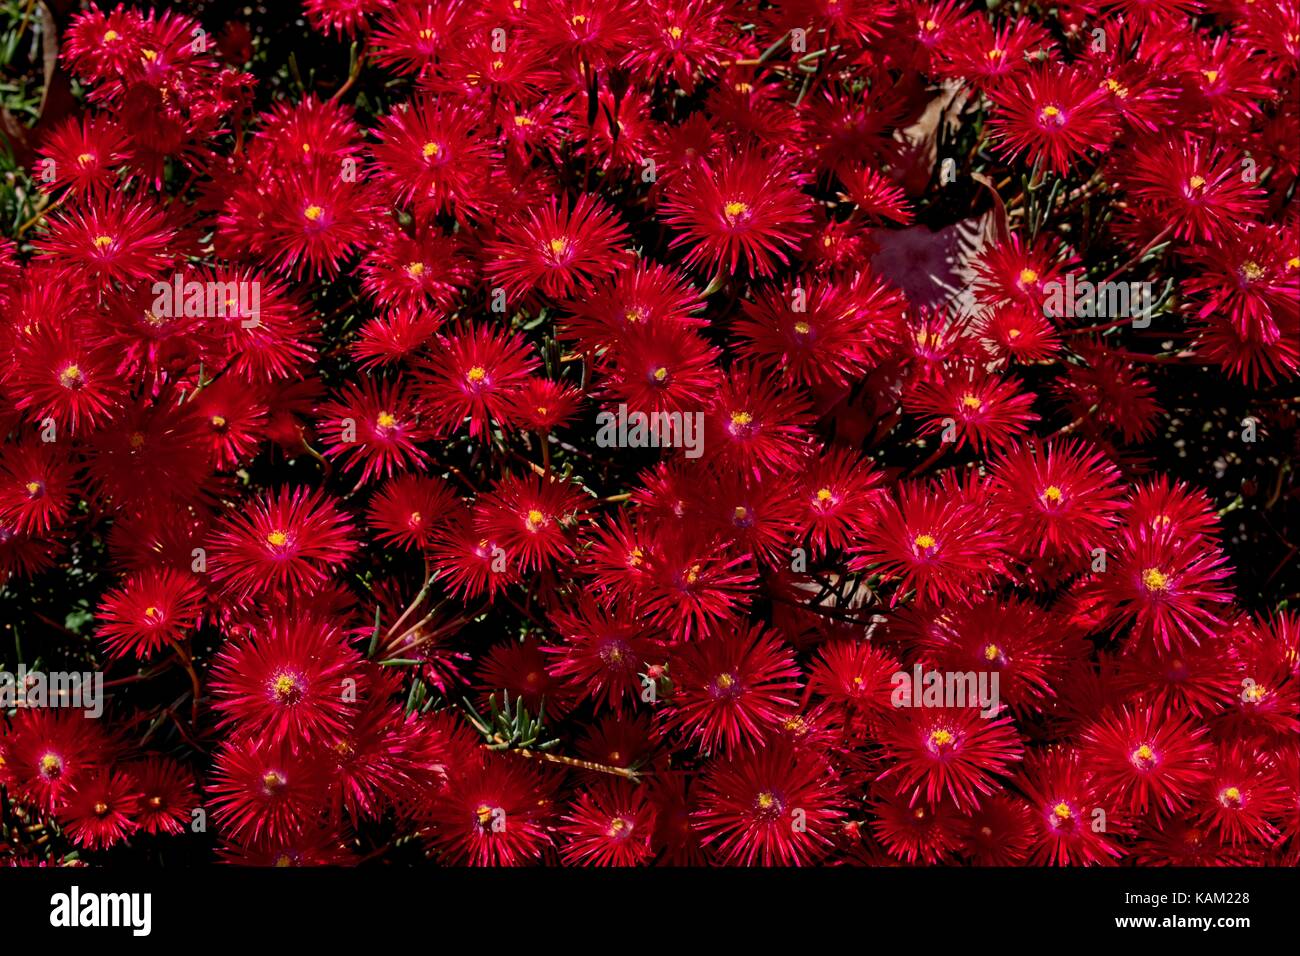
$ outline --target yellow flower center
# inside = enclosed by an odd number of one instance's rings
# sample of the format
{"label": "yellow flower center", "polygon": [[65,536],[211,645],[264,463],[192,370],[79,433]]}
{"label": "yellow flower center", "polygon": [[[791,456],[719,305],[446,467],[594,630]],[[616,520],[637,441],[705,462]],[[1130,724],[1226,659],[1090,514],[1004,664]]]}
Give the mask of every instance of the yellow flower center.
{"label": "yellow flower center", "polygon": [[36,495],[43,489],[40,483],[36,481],[31,481],[24,485],[29,495]]}
{"label": "yellow flower center", "polygon": [[800,335],[807,335],[811,330],[811,326],[806,322],[800,321],[795,323],[794,328],[795,332]]}
{"label": "yellow flower center", "polygon": [[77,161],[80,166],[84,167],[93,163],[95,159],[95,155],[91,153],[84,153],[77,156]]}
{"label": "yellow flower center", "polygon": [[1149,568],[1143,571],[1142,578],[1143,583],[1146,588],[1151,591],[1162,590],[1166,589],[1168,585],[1168,576],[1157,568]]}
{"label": "yellow flower center", "polygon": [[377,424],[379,428],[391,428],[397,424],[397,418],[387,411],[381,411],[377,417]]}
{"label": "yellow flower center", "polygon": [[746,426],[751,424],[753,420],[751,413],[743,411],[731,412],[730,418],[731,424],[737,426]]}
{"label": "yellow flower center", "polygon": [[923,533],[916,536],[914,541],[915,546],[922,550],[928,550],[934,548],[937,542],[933,536],[927,533]]}
{"label": "yellow flower center", "polygon": [[1206,183],[1206,179],[1198,174],[1190,177],[1188,184],[1190,189],[1195,190],[1201,189]]}
{"label": "yellow flower center", "polygon": [[227,420],[225,417],[218,415],[213,415],[210,419],[210,423],[212,427],[219,430],[225,428],[227,424]]}
{"label": "yellow flower center", "polygon": [[1062,491],[1057,485],[1050,485],[1043,492],[1042,497],[1047,500],[1053,502],[1059,501],[1063,495]]}
{"label": "yellow flower center", "polygon": [[106,43],[113,42],[119,38],[119,34],[114,30],[110,29],[103,34],[102,41]]}
{"label": "yellow flower center", "polygon": [[1019,280],[1022,285],[1026,285],[1034,283],[1039,279],[1039,275],[1034,269],[1026,267],[1022,269],[1019,275]]}
{"label": "yellow flower center", "polygon": [[100,235],[94,238],[93,243],[97,249],[103,249],[109,246],[113,243],[113,237],[106,235]]}
{"label": "yellow flower center", "polygon": [[288,537],[285,532],[276,530],[270,533],[265,537],[268,544],[274,547],[282,547],[287,543]]}
{"label": "yellow flower center", "polygon": [[1063,821],[1072,818],[1073,812],[1067,803],[1061,802],[1054,807],[1053,812],[1058,819]]}
{"label": "yellow flower center", "polygon": [[429,159],[441,155],[442,148],[439,144],[432,142],[427,142],[422,148],[422,154],[425,159]]}
{"label": "yellow flower center", "polygon": [[529,531],[535,531],[545,524],[546,518],[541,510],[533,509],[528,511],[526,518],[526,525]]}
{"label": "yellow flower center", "polygon": [[63,385],[70,388],[82,382],[83,378],[82,372],[77,365],[73,364],[66,367],[60,374],[60,379]]}
{"label": "yellow flower center", "polygon": [[759,808],[766,810],[770,809],[775,805],[776,801],[774,795],[769,792],[765,791],[758,794],[757,801]]}
{"label": "yellow flower center", "polygon": [[481,366],[472,366],[466,374],[466,378],[471,382],[478,383],[484,380],[486,376],[486,370]]}
{"label": "yellow flower center", "polygon": [[319,205],[315,204],[309,204],[304,210],[304,216],[310,221],[316,222],[323,216],[324,212],[323,208]]}
{"label": "yellow flower center", "polygon": [[991,662],[997,659],[1001,654],[1001,650],[996,644],[990,643],[984,648],[984,656],[986,660]]}
{"label": "yellow flower center", "polygon": [[1265,270],[1259,265],[1252,261],[1247,261],[1241,268],[1242,275],[1249,281],[1256,281],[1263,277]]}
{"label": "yellow flower center", "polygon": [[969,394],[963,396],[961,402],[963,407],[973,410],[977,410],[981,408],[983,403],[979,397]]}
{"label": "yellow flower center", "polygon": [[833,495],[830,489],[823,487],[817,491],[816,496],[819,501],[824,503],[832,500]]}
{"label": "yellow flower center", "polygon": [[425,266],[423,262],[416,261],[409,263],[406,267],[406,271],[411,277],[416,278],[422,275],[425,270]]}
{"label": "yellow flower center", "polygon": [[668,35],[674,40],[682,38],[683,33],[682,29],[676,26],[672,26],[667,31]]}
{"label": "yellow flower center", "polygon": [[653,371],[653,378],[657,381],[662,382],[666,379],[668,372],[666,368],[661,366]]}
{"label": "yellow flower center", "polygon": [[724,214],[729,220],[734,221],[747,212],[748,206],[743,202],[734,200],[724,204]]}

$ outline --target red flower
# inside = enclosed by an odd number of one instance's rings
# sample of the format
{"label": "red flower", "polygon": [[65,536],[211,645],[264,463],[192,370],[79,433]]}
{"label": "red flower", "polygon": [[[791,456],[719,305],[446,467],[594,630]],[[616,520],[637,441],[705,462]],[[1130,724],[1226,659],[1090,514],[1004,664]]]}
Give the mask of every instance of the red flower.
{"label": "red flower", "polygon": [[580,793],[558,829],[567,840],[561,847],[561,858],[568,864],[602,866],[633,866],[651,861],[654,855],[651,843],[655,821],[655,807],[650,801],[645,787],[639,787],[622,780],[601,783]]}
{"label": "red flower", "polygon": [[179,643],[199,621],[203,613],[204,589],[193,576],[170,568],[158,567],[135,573],[127,578],[122,586],[107,593],[99,606],[98,616],[101,621],[98,632],[112,657],[122,657],[131,654],[142,660],[150,657],[166,645]]}
{"label": "red flower", "polygon": [[551,618],[566,641],[563,645],[543,647],[542,651],[553,656],[547,668],[551,675],[570,684],[574,689],[599,704],[620,709],[641,699],[643,675],[656,656],[655,647],[645,627],[628,611],[610,611],[600,606],[588,595],[583,596],[573,611],[552,611]]}
{"label": "red flower", "polygon": [[1089,556],[1092,548],[1104,542],[1120,508],[1120,474],[1100,453],[1076,441],[1025,445],[1003,455],[992,467],[994,492],[1007,515],[1011,537],[1024,552],[1040,555],[1052,553],[1079,558]]}
{"label": "red flower", "polygon": [[891,777],[901,796],[911,791],[909,802],[914,804],[923,794],[930,805],[946,797],[960,809],[978,809],[981,797],[995,792],[999,776],[1008,774],[1013,763],[1021,759],[1023,749],[1011,718],[985,716],[976,706],[934,708],[924,707],[898,711],[884,726],[882,739],[885,759],[896,762],[879,776],[883,780]]}
{"label": "red flower", "polygon": [[262,595],[272,592],[312,591],[328,581],[330,570],[345,563],[355,547],[351,534],[351,522],[325,494],[303,488],[283,489],[256,502],[243,514],[226,516],[213,534],[212,571],[215,580],[228,582],[244,595]]}
{"label": "red flower", "polygon": [[170,758],[152,757],[141,763],[128,765],[128,770],[134,779],[140,796],[138,811],[135,818],[141,832],[148,834],[179,834],[192,825],[192,811],[197,805],[192,774]]}
{"label": "red flower", "polygon": [[785,745],[773,745],[709,765],[700,786],[699,809],[692,815],[702,831],[701,844],[717,853],[726,865],[796,866],[814,864],[833,844],[832,837],[840,819],[844,817],[842,784],[829,774],[825,762],[812,753],[796,751]]}
{"label": "red flower", "polygon": [[65,806],[75,789],[113,761],[114,750],[97,723],[82,710],[33,708],[22,707],[18,711],[4,746],[0,777],[20,801],[31,804],[46,812],[52,812]]}
{"label": "red flower", "polygon": [[797,706],[792,696],[798,689],[800,671],[787,648],[775,634],[764,632],[761,626],[748,626],[733,634],[705,638],[680,647],[670,658],[669,670],[674,686],[667,726],[683,732],[707,752],[729,752],[759,746],[766,735]]}
{"label": "red flower", "polygon": [[234,839],[247,842],[267,839],[279,842],[290,839],[306,829],[328,799],[328,771],[318,759],[305,751],[296,753],[283,742],[248,737],[223,741],[216,756],[214,775],[208,789],[213,818]]}
{"label": "red flower", "polygon": [[467,333],[450,337],[429,361],[423,393],[435,426],[444,431],[457,430],[468,416],[470,437],[477,437],[486,432],[492,422],[505,425],[509,420],[506,416],[519,391],[538,364],[531,354],[531,346],[520,336],[485,326],[475,326]]}
{"label": "red flower", "polygon": [[308,617],[276,617],[250,630],[247,638],[230,642],[214,661],[211,684],[215,707],[222,715],[221,725],[267,740],[287,743],[293,748],[328,740],[342,733],[355,703],[359,658],[332,623]]}
{"label": "red flower", "polygon": [[1207,776],[1210,747],[1204,740],[1206,729],[1196,727],[1192,722],[1148,708],[1122,709],[1102,714],[1081,732],[1083,756],[1096,777],[1098,786],[1130,814],[1144,813],[1149,809],[1168,814],[1184,809]]}
{"label": "red flower", "polygon": [[541,210],[529,210],[523,217],[503,226],[501,240],[488,244],[485,250],[489,275],[492,281],[505,289],[507,296],[516,297],[535,291],[556,298],[591,289],[595,280],[606,278],[623,264],[627,254],[621,248],[627,237],[627,229],[609,207],[591,194],[583,194],[571,208],[567,199],[560,205],[553,201]]}
{"label": "red flower", "polygon": [[1100,789],[1076,751],[1061,750],[1033,756],[1026,761],[1020,786],[1030,805],[1033,848],[1029,861],[1030,865],[1111,865],[1123,854],[1113,837],[1124,830],[1123,817],[1111,794]]}
{"label": "red flower", "polygon": [[1096,595],[1106,603],[1119,624],[1133,623],[1132,640],[1150,642],[1165,652],[1173,651],[1211,638],[1222,624],[1217,608],[1231,601],[1223,582],[1229,575],[1226,560],[1217,548],[1176,537],[1164,529],[1150,532],[1140,529],[1123,533],[1120,540],[1120,553],[1108,572],[1098,574],[1093,583]]}
{"label": "red flower", "polygon": [[750,273],[770,277],[778,264],[785,265],[811,227],[810,202],[798,187],[798,178],[786,162],[751,151],[728,152],[677,183],[671,188],[662,208],[663,222],[683,231],[672,243],[673,247],[690,244],[684,259],[686,266],[708,274],[735,273],[742,261]]}
{"label": "red flower", "polygon": [[162,272],[181,250],[176,247],[178,232],[169,222],[165,213],[148,201],[134,199],[115,191],[102,198],[88,198],[84,205],[53,217],[48,234],[38,244],[42,256],[59,262],[63,268],[82,273],[100,281],[134,282],[149,278]]}
{"label": "red flower", "polygon": [[343,390],[337,399],[321,406],[322,428],[331,444],[325,449],[325,455],[342,457],[347,467],[361,470],[359,483],[363,484],[375,477],[386,477],[396,472],[422,464],[429,459],[418,445],[434,436],[431,429],[421,421],[415,398],[402,382],[367,380]]}
{"label": "red flower", "polygon": [[432,838],[435,847],[450,863],[477,866],[515,866],[534,861],[552,841],[548,833],[550,818],[549,782],[518,761],[502,755],[484,753],[460,768],[448,783],[445,792],[435,797],[430,811],[435,825]]}
{"label": "red flower", "polygon": [[1026,75],[1004,80],[989,92],[996,109],[990,121],[991,129],[1001,142],[1000,150],[1005,156],[1021,158],[1030,165],[1042,164],[1055,173],[1066,173],[1075,161],[1091,151],[1104,151],[1110,144],[1112,127],[1103,92],[1086,73],[1056,64],[1035,68]]}
{"label": "red flower", "polygon": [[416,475],[404,475],[385,482],[371,501],[367,517],[371,525],[377,529],[380,538],[389,539],[398,546],[408,550],[429,547],[441,529],[456,516],[459,503],[451,489],[442,480]]}
{"label": "red flower", "polygon": [[495,489],[481,498],[476,511],[476,526],[488,537],[517,557],[522,570],[540,569],[572,554],[569,530],[574,527],[584,506],[582,494],[570,483],[530,473],[523,478],[508,473],[498,483]]}
{"label": "red flower", "polygon": [[70,795],[59,817],[69,835],[76,844],[91,850],[108,848],[118,843],[139,828],[135,818],[139,815],[141,797],[137,781],[128,774],[113,770],[102,770],[84,780]]}
{"label": "red flower", "polygon": [[871,567],[887,577],[900,579],[895,601],[905,592],[915,589],[919,598],[932,603],[948,598],[960,600],[977,591],[1000,572],[1003,541],[989,516],[974,504],[918,483],[902,485],[894,497],[878,499],[874,521],[869,522],[852,548],[855,568]]}

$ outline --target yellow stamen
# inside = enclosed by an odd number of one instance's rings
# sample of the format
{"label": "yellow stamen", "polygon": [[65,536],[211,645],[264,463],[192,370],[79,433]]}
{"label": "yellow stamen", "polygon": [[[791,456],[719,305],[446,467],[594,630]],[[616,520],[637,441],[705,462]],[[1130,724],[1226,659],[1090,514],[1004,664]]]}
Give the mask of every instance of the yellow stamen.
{"label": "yellow stamen", "polygon": [[1042,497],[1048,501],[1057,502],[1062,498],[1063,494],[1061,489],[1055,485],[1051,485],[1044,490]]}
{"label": "yellow stamen", "polygon": [[113,243],[113,237],[106,235],[101,235],[94,238],[93,243],[97,249],[103,249],[109,246]]}
{"label": "yellow stamen", "polygon": [[982,400],[974,395],[968,394],[962,397],[961,403],[963,407],[973,410],[979,410],[982,406]]}
{"label": "yellow stamen", "polygon": [[1039,273],[1033,269],[1027,267],[1022,269],[1019,275],[1019,280],[1022,285],[1027,285],[1037,282],[1039,278]]}
{"label": "yellow stamen", "polygon": [[916,536],[914,541],[915,546],[922,550],[928,550],[934,548],[937,542],[933,536],[927,533],[923,533]]}
{"label": "yellow stamen", "polygon": [[381,411],[377,417],[377,424],[379,428],[391,428],[397,424],[397,418],[387,411]]}
{"label": "yellow stamen", "polygon": [[481,366],[473,366],[467,371],[466,378],[471,382],[478,383],[484,380],[486,376],[486,370]]}
{"label": "yellow stamen", "polygon": [[310,221],[314,222],[320,219],[325,212],[321,206],[314,204],[309,204],[304,210],[304,216]]}
{"label": "yellow stamen", "polygon": [[285,532],[276,530],[270,533],[265,537],[268,544],[274,547],[282,547],[287,543],[288,537]]}
{"label": "yellow stamen", "polygon": [[997,659],[1001,654],[1000,648],[995,644],[989,643],[984,650],[984,656],[986,660],[991,662]]}
{"label": "yellow stamen", "polygon": [[406,267],[406,271],[412,278],[417,278],[423,274],[426,268],[423,262],[416,261],[409,263]]}
{"label": "yellow stamen", "polygon": [[1168,576],[1157,568],[1149,568],[1143,571],[1142,578],[1143,583],[1146,588],[1151,591],[1162,590],[1166,589],[1168,585]]}

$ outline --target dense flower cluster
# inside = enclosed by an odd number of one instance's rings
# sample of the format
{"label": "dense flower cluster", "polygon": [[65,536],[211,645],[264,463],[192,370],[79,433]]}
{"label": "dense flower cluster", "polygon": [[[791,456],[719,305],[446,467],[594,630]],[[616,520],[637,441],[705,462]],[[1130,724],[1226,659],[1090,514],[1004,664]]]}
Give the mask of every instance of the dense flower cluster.
{"label": "dense flower cluster", "polygon": [[[105,712],[20,706],[0,715],[0,809],[0,860],[126,859],[136,847],[198,840],[208,858],[244,863],[342,864],[377,858],[479,865],[1289,864],[1300,862],[1300,616],[1277,601],[1295,560],[1275,571],[1263,600],[1237,593],[1216,493],[1155,464],[1171,418],[1195,416],[1186,388],[1253,394],[1252,416],[1214,447],[1296,428],[1290,399],[1300,372],[1300,7],[1295,0],[1067,0],[1049,7],[940,0],[305,0],[306,20],[352,72],[307,89],[234,23],[212,37],[189,15],[126,7],[77,13],[62,37],[62,63],[84,90],[86,110],[46,134],[30,173],[48,203],[37,227],[0,244],[0,584],[13,595],[38,582],[94,581],[93,618],[33,647],[41,620],[16,620],[27,654],[105,671]],[[1111,280],[1154,287],[1147,312],[1115,315],[1058,290]],[[990,701],[930,694],[934,675],[970,675]],[[1283,459],[1271,501],[1293,501]]]}

